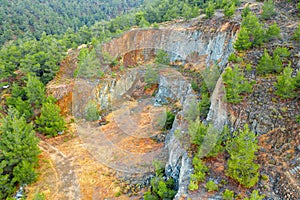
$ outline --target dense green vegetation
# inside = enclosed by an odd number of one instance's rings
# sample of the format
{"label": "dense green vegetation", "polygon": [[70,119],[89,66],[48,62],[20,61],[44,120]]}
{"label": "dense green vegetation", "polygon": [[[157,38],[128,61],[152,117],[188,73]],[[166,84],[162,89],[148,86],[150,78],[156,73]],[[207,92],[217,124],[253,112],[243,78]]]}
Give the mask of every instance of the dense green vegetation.
{"label": "dense green vegetation", "polygon": [[94,0],[67,0],[63,1],[55,0],[46,1],[34,0],[11,0],[13,1],[3,0],[0,5],[0,45],[9,40],[15,39],[17,37],[21,36],[40,39],[42,33],[60,35],[64,34],[68,28],[72,31],[77,31],[85,25],[89,27],[95,23],[96,21],[105,20],[127,12],[132,8],[140,6],[145,1],[141,0],[129,0],[125,1],[117,0],[113,1],[104,0],[100,1]]}
{"label": "dense green vegetation", "polygon": [[[224,14],[227,19],[233,16],[240,1],[218,0],[203,1],[195,0],[157,0],[153,1],[133,0],[122,1],[118,0],[101,2],[93,0],[81,1],[61,1],[53,0],[49,1],[35,0],[14,1],[2,0],[0,7],[0,45],[4,45],[0,48],[0,85],[8,85],[3,100],[5,104],[1,110],[0,133],[0,200],[12,195],[19,186],[34,182],[37,176],[35,170],[39,151],[37,147],[38,140],[35,132],[51,137],[62,133],[66,128],[66,123],[60,113],[59,107],[55,104],[55,100],[45,95],[45,85],[51,81],[59,70],[61,61],[64,57],[68,48],[76,48],[81,44],[88,44],[89,48],[82,48],[78,57],[78,68],[73,76],[80,78],[102,78],[105,74],[100,65],[100,59],[106,65],[112,67],[118,65],[118,60],[107,55],[98,48],[99,44],[119,35],[133,26],[141,28],[159,28],[158,23],[181,18],[187,20],[204,13],[208,19],[213,17],[217,9],[223,9]],[[201,95],[197,101],[191,103],[190,108],[184,119],[189,123],[188,136],[194,149],[192,162],[194,170],[190,178],[189,190],[197,190],[200,182],[204,182],[210,169],[205,165],[204,157],[212,157],[224,152],[229,156],[226,171],[227,175],[245,187],[252,187],[257,183],[259,175],[258,171],[259,165],[255,163],[258,146],[255,134],[246,126],[241,130],[233,132],[231,136],[227,126],[221,134],[210,134],[219,132],[203,122],[207,116],[210,104],[210,96],[220,75],[219,68],[216,64],[206,68],[202,75],[204,80],[200,88],[196,81],[192,83],[193,89]],[[262,22],[271,19],[276,14],[273,1],[265,1],[260,19],[246,7],[242,13],[243,21],[234,47],[238,52],[261,46],[268,42],[281,38],[280,29],[276,22],[264,26]],[[287,48],[278,47],[272,52],[266,48],[256,68],[257,75],[277,74],[274,93],[282,98],[292,98],[297,96],[296,90],[300,88],[300,72],[295,74],[289,64],[288,60],[290,53]],[[226,98],[229,103],[238,103],[242,101],[244,94],[252,91],[252,84],[244,76],[243,59],[232,53],[228,61],[237,63],[234,67],[227,67],[222,76],[226,90]],[[145,199],[172,199],[176,193],[176,187],[173,179],[165,176],[164,171],[161,167],[156,172],[156,176],[150,181],[151,189],[143,195]],[[89,102],[84,113],[85,120],[94,121],[100,118],[95,102]],[[149,65],[146,70],[145,80],[148,85],[157,84],[158,73]],[[159,49],[156,56],[156,64],[168,65],[170,61],[169,54]],[[164,129],[171,130],[175,115],[171,112],[167,112],[167,118]],[[209,192],[218,190],[218,185],[211,180],[206,183],[206,188]],[[223,199],[234,199],[234,191],[226,190],[223,194]],[[300,24],[293,34],[293,39],[300,41]],[[255,189],[249,199],[263,199]],[[140,7],[134,12],[119,16],[135,7]],[[35,199],[44,199],[43,194],[38,194]],[[214,145],[214,149],[205,149],[205,145],[210,146]],[[300,117],[296,116],[296,120],[300,121]]]}
{"label": "dense green vegetation", "polygon": [[168,178],[164,177],[164,166],[161,164],[163,163],[155,162],[154,161],[154,165],[156,169],[156,172],[155,177],[152,178],[150,182],[151,186],[151,190],[148,191],[144,193],[144,199],[147,200],[157,200],[161,199],[170,200],[174,197],[176,193],[175,188],[175,183],[173,179],[174,178]]}
{"label": "dense green vegetation", "polygon": [[2,118],[0,122],[0,137],[1,135],[0,145],[0,199],[5,199],[9,195],[13,194],[17,186],[25,184],[31,183],[36,180],[37,175],[34,169],[36,167],[38,160],[37,155],[39,154],[39,150],[37,146],[38,140],[35,135],[32,124],[28,124],[23,116],[20,116],[19,112],[13,108],[9,108],[8,112],[6,117]]}

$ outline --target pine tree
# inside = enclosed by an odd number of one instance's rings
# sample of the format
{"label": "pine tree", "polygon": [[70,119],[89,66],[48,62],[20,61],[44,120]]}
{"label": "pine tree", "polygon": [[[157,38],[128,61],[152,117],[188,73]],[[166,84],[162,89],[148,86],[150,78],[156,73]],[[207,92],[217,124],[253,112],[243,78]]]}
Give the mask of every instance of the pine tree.
{"label": "pine tree", "polygon": [[225,5],[224,11],[224,15],[229,18],[230,18],[234,15],[236,8],[235,4],[233,3],[230,5],[229,3],[226,7]]}
{"label": "pine tree", "polygon": [[34,133],[33,128],[31,124],[27,124],[25,118],[18,113],[14,108],[9,108],[7,116],[0,121],[0,137],[1,135],[0,145],[0,199],[3,199],[14,192],[17,185],[21,184],[26,184],[31,183],[35,180],[36,176],[34,169],[37,165],[39,150],[37,146],[38,140]]}
{"label": "pine tree", "polygon": [[234,48],[237,50],[244,50],[249,49],[252,45],[251,41],[250,40],[249,34],[247,30],[247,29],[242,27],[239,33],[238,34],[236,42],[234,44]]}
{"label": "pine tree", "polygon": [[150,23],[143,17],[142,17],[139,23],[139,27],[142,28],[146,28],[150,26]]}
{"label": "pine tree", "polygon": [[266,49],[264,49],[264,53],[262,57],[259,62],[259,63],[257,67],[257,73],[260,74],[266,74],[272,72],[273,72],[273,62],[272,57],[271,57]]}
{"label": "pine tree", "polygon": [[243,27],[247,30],[249,34],[250,40],[252,42],[252,46],[259,46],[263,43],[264,37],[264,31],[263,26],[259,21],[259,20],[255,15],[250,12],[243,18],[242,22],[241,27]]}
{"label": "pine tree", "polygon": [[234,179],[244,186],[249,188],[254,186],[258,182],[259,172],[258,174],[259,165],[255,163],[256,158],[255,154],[259,148],[256,137],[254,133],[250,131],[248,125],[245,125],[243,131],[233,132],[234,138],[229,141],[226,147],[230,157],[228,161],[227,175]]}
{"label": "pine tree", "polygon": [[262,6],[263,11],[261,16],[263,20],[264,19],[267,20],[269,19],[276,14],[275,10],[275,6],[273,2],[273,0],[267,0],[266,2],[265,0],[263,7]]}
{"label": "pine tree", "polygon": [[283,98],[292,98],[296,95],[294,91],[296,88],[296,84],[295,79],[291,77],[293,70],[291,67],[286,67],[284,70],[282,75],[278,76],[277,77],[277,82],[274,86],[278,89],[275,91],[275,94]]}
{"label": "pine tree", "polygon": [[32,75],[28,75],[28,81],[27,81],[25,90],[26,92],[26,96],[27,96],[30,103],[33,104],[34,104],[35,107],[39,107],[43,102],[45,99],[45,88],[43,84],[37,77]]}
{"label": "pine tree", "polygon": [[227,101],[232,103],[236,103],[240,102],[242,98],[241,94],[244,93],[251,92],[252,90],[252,86],[249,82],[245,80],[244,76],[240,70],[239,69],[237,65],[236,64],[234,68],[228,67],[225,70],[225,71],[222,76],[224,82],[226,87],[226,99]]}
{"label": "pine tree", "polygon": [[215,7],[213,1],[208,1],[207,6],[204,11],[205,11],[206,17],[206,18],[210,18],[214,15],[215,11]]}
{"label": "pine tree", "polygon": [[275,39],[280,37],[280,29],[276,22],[274,24],[269,27],[266,33],[266,38],[267,42],[269,40]]}
{"label": "pine tree", "polygon": [[59,132],[65,130],[65,123],[64,119],[60,114],[60,109],[57,105],[50,101],[46,101],[45,103],[44,101],[41,111],[41,115],[36,119],[35,123],[36,123],[38,127],[37,130],[46,135],[51,136],[57,136]]}

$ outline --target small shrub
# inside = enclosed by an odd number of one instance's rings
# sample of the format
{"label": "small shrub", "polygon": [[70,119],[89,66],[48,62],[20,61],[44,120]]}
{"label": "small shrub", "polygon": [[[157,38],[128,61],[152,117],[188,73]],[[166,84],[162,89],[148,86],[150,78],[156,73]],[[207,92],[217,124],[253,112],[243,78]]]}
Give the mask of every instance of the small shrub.
{"label": "small shrub", "polygon": [[300,40],[300,24],[298,24],[298,26],[294,33],[293,38],[298,41]]}
{"label": "small shrub", "polygon": [[150,66],[147,66],[145,74],[145,82],[149,85],[157,84],[158,82],[159,76],[159,72],[155,69],[153,68],[155,67],[148,65]]}
{"label": "small shrub", "polygon": [[236,62],[237,56],[236,57],[235,53],[231,53],[228,58],[228,62]]}
{"label": "small shrub", "polygon": [[166,114],[166,121],[164,127],[164,129],[169,130],[172,128],[173,123],[175,119],[175,113],[174,115],[171,111],[167,111]]}
{"label": "small shrub", "polygon": [[234,191],[233,191],[226,189],[223,193],[222,198],[225,200],[234,200]]}
{"label": "small shrub", "polygon": [[192,163],[194,167],[194,171],[190,178],[190,182],[189,187],[188,185],[189,190],[196,190],[198,189],[198,185],[199,183],[204,181],[207,173],[208,173],[208,168],[203,162],[200,158],[196,157],[194,157]]}
{"label": "small shrub", "polygon": [[188,132],[190,136],[191,143],[197,145],[201,145],[207,132],[207,126],[205,126],[199,119],[195,119],[197,120],[193,122],[193,121],[189,123]]}
{"label": "small shrub", "polygon": [[45,200],[46,199],[44,194],[42,193],[43,194],[39,193],[36,193],[33,199],[34,200]]}
{"label": "small shrub", "polygon": [[200,119],[202,119],[206,118],[209,112],[210,107],[211,103],[210,98],[208,94],[209,93],[202,93],[201,100],[198,105],[199,111],[199,115]]}
{"label": "small shrub", "polygon": [[163,50],[159,49],[156,54],[156,56],[155,63],[160,64],[168,65],[170,61],[170,58],[167,52]]}
{"label": "small shrub", "polygon": [[200,88],[197,83],[198,82],[196,82],[193,80],[192,79],[191,85],[192,89],[196,92],[200,92]]}
{"label": "small shrub", "polygon": [[94,121],[98,120],[99,116],[99,114],[96,103],[95,103],[91,101],[89,102],[88,102],[85,112],[85,119],[88,121]]}
{"label": "small shrub", "polygon": [[158,200],[158,196],[157,198],[154,194],[153,196],[150,191],[146,192],[145,192],[143,196],[144,200]]}
{"label": "small shrub", "polygon": [[273,56],[274,58],[277,54],[280,58],[285,58],[289,57],[291,53],[289,52],[287,48],[283,47],[276,47],[276,48],[273,52]]}
{"label": "small shrub", "polygon": [[207,182],[205,186],[205,187],[208,191],[209,192],[217,191],[219,189],[218,186],[214,181],[211,180]]}
{"label": "small shrub", "polygon": [[300,115],[296,116],[296,122],[299,123],[300,123]]}
{"label": "small shrub", "polygon": [[117,197],[121,196],[122,193],[119,191],[115,193],[115,197]]}
{"label": "small shrub", "polygon": [[249,6],[250,5],[247,5],[244,10],[243,10],[241,15],[243,19],[245,17],[250,13],[251,13]]}
{"label": "small shrub", "polygon": [[251,194],[250,198],[246,198],[243,200],[263,200],[265,196],[266,195],[259,195],[258,191],[257,190],[253,190],[252,194]]}

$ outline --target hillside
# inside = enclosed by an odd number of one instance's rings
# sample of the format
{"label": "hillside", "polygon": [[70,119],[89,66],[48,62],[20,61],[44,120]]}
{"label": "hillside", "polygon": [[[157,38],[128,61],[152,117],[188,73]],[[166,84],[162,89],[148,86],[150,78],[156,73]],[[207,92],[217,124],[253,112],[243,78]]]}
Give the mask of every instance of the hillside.
{"label": "hillside", "polygon": [[1,108],[0,135],[0,199],[16,195],[16,191],[29,199],[174,199],[178,200],[215,199],[291,199],[300,200],[300,64],[299,60],[300,44],[300,1],[179,1],[165,1],[146,2],[137,12],[117,16],[113,19],[99,22],[76,33],[68,33],[61,37],[43,34],[40,39],[19,40],[2,47],[0,57]]}
{"label": "hillside", "polygon": [[47,34],[52,34],[61,35],[65,33],[68,28],[71,31],[77,32],[81,27],[85,25],[89,27],[97,21],[108,20],[122,14],[126,13],[132,9],[140,6],[143,2],[142,0],[136,1],[100,1],[92,0],[84,1],[80,0],[72,1],[61,1],[53,0],[49,1],[31,0],[12,0],[14,1],[2,0],[0,6],[0,45],[4,44],[7,41],[15,39],[20,36],[29,37],[40,38],[43,32]]}

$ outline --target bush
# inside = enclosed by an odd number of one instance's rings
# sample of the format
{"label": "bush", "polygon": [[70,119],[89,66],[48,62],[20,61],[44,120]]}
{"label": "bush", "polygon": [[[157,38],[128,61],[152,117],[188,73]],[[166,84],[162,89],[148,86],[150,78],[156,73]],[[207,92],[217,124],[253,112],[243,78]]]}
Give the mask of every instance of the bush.
{"label": "bush", "polygon": [[190,178],[190,183],[188,187],[188,189],[193,191],[198,189],[198,185],[199,183],[204,181],[206,176],[207,171],[208,173],[208,168],[203,162],[200,158],[196,157],[194,157],[192,163],[194,167],[194,171]]}
{"label": "bush", "polygon": [[266,2],[265,0],[263,7],[262,6],[263,11],[261,16],[263,20],[264,19],[267,20],[269,19],[276,14],[275,10],[275,6],[273,2],[273,0],[267,0]]}
{"label": "bush", "polygon": [[245,17],[250,13],[251,13],[249,6],[250,5],[247,5],[244,10],[243,10],[241,15],[243,19]]}
{"label": "bush", "polygon": [[293,38],[298,41],[300,40],[300,24],[298,24],[298,26],[294,33]]}
{"label": "bush", "polygon": [[168,53],[166,51],[159,49],[156,54],[156,56],[155,63],[160,64],[168,65],[170,61],[170,59]]}
{"label": "bush", "polygon": [[208,191],[209,192],[217,191],[219,189],[218,186],[214,181],[211,180],[207,182],[205,186],[205,187]]}
{"label": "bush", "polygon": [[246,198],[243,200],[263,200],[265,196],[266,195],[259,195],[258,191],[257,190],[253,190],[252,194],[251,194],[250,198]]}
{"label": "bush", "polygon": [[175,113],[174,115],[171,111],[167,111],[166,114],[166,121],[164,127],[164,129],[169,130],[172,128],[173,123],[175,119]]}
{"label": "bush", "polygon": [[222,198],[225,200],[234,200],[234,191],[233,191],[226,189],[223,193]]}
{"label": "bush", "polygon": [[199,145],[201,145],[207,132],[207,127],[198,119],[197,118],[195,122],[191,122],[189,123],[188,132],[190,136],[190,140],[192,144]]}
{"label": "bush", "polygon": [[274,58],[277,54],[280,58],[286,58],[290,56],[290,53],[287,48],[283,47],[276,47],[276,48],[273,52],[273,53]]}
{"label": "bush", "polygon": [[165,181],[163,177],[159,176],[155,176],[157,177],[152,178],[150,182],[150,183],[152,187],[152,194],[157,197],[159,197],[162,199],[173,199],[174,195],[175,197],[176,192],[173,188],[175,183],[173,179],[171,178],[166,181]]}
{"label": "bush", "polygon": [[199,111],[199,115],[200,119],[202,119],[206,118],[209,112],[210,107],[211,103],[210,98],[208,93],[202,93],[201,100],[198,105]]}
{"label": "bush", "polygon": [[99,114],[96,103],[95,103],[91,101],[90,102],[89,101],[85,110],[85,119],[88,121],[95,121],[99,119]]}
{"label": "bush", "polygon": [[295,82],[293,83],[295,83],[295,87],[298,89],[300,89],[300,69],[297,73],[297,74],[295,78]]}

